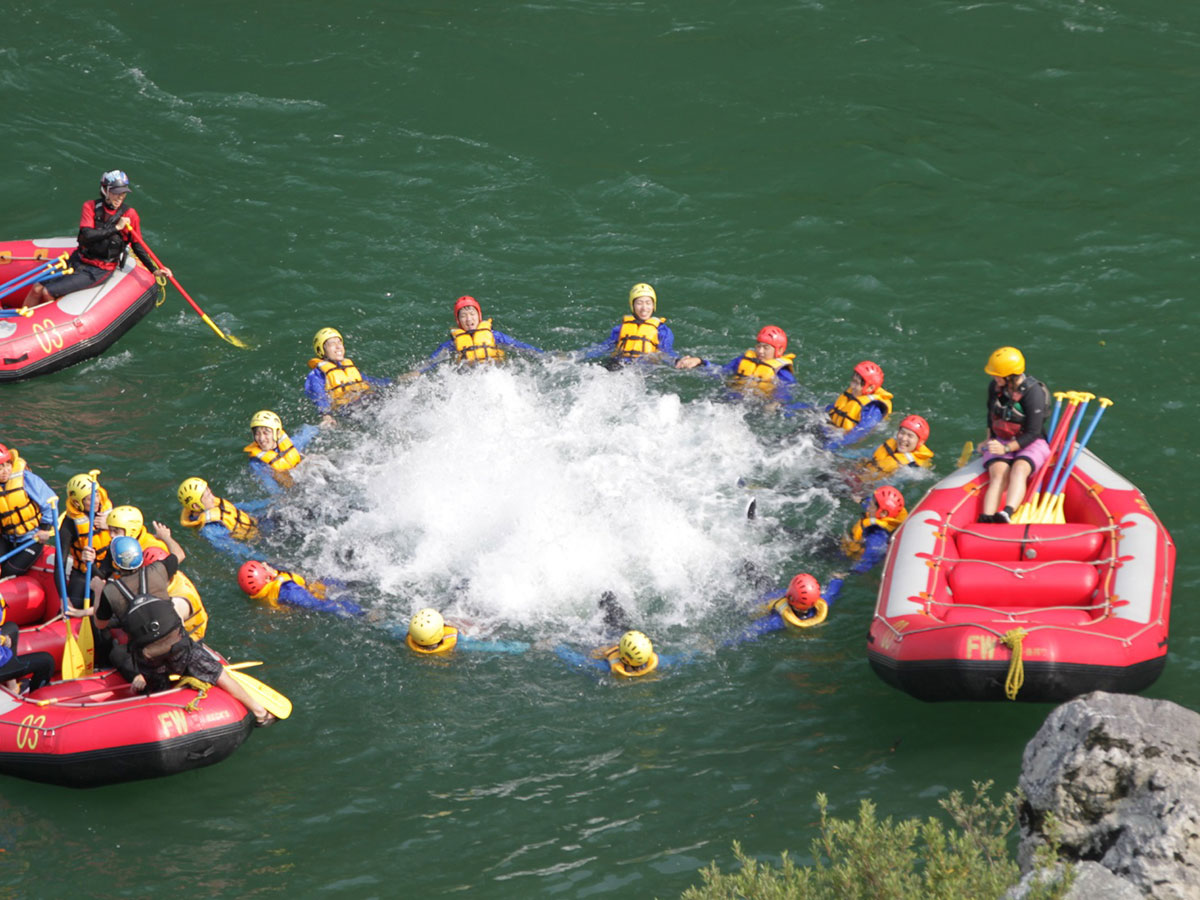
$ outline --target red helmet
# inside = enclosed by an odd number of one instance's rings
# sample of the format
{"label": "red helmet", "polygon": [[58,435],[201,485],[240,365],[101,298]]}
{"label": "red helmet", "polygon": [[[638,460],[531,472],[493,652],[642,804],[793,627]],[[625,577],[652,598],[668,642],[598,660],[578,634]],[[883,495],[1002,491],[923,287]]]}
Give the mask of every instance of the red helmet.
{"label": "red helmet", "polygon": [[817,580],[813,575],[805,573],[795,575],[789,585],[786,595],[790,606],[797,611],[806,611],[812,608],[821,597],[820,586]]}
{"label": "red helmet", "polygon": [[787,335],[780,327],[773,325],[769,325],[762,328],[758,333],[756,339],[759,342],[773,346],[777,352],[777,357],[781,357],[785,352],[787,345]]}
{"label": "red helmet", "polygon": [[453,311],[456,321],[459,311],[466,307],[471,306],[475,308],[482,320],[482,312],[480,304],[474,297],[465,295],[460,298],[454,303]]}
{"label": "red helmet", "polygon": [[254,560],[249,560],[240,567],[237,578],[239,587],[248,595],[252,596],[260,592],[272,579],[265,565],[261,562]]}
{"label": "red helmet", "polygon": [[858,374],[864,383],[864,394],[870,394],[882,386],[884,379],[884,373],[881,367],[872,361],[867,360],[861,362],[854,367],[854,372]]}
{"label": "red helmet", "polygon": [[0,442],[0,464],[11,462],[13,458],[10,449],[4,444]]}
{"label": "red helmet", "polygon": [[928,423],[923,417],[913,414],[904,418],[898,427],[908,429],[918,436],[919,442],[918,446],[923,445],[928,439],[930,432],[930,428]]}
{"label": "red helmet", "polygon": [[878,488],[874,493],[873,497],[881,516],[894,517],[904,510],[905,502],[902,493],[896,488],[889,485]]}

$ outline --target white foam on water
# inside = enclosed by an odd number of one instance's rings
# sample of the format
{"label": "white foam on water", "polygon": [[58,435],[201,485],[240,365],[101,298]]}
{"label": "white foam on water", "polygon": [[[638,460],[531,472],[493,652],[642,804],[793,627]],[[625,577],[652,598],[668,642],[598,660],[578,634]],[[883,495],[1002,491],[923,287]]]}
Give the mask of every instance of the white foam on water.
{"label": "white foam on water", "polygon": [[[747,523],[746,508],[752,494],[737,479],[781,482],[814,465],[812,443],[756,434],[755,416],[740,405],[699,400],[684,402],[674,390],[678,375],[632,368],[622,371],[539,361],[470,371],[442,370],[394,388],[364,422],[343,424],[332,438],[319,444],[302,484],[285,499],[284,515],[315,508],[317,519],[302,522],[304,569],[377,585],[377,603],[398,621],[422,606],[435,606],[451,618],[468,619],[485,632],[512,630],[535,634],[595,632],[599,594],[612,589],[636,624],[659,628],[685,624],[744,599],[749,590],[737,573],[747,559],[785,582],[798,555],[796,538],[766,522]],[[792,484],[775,497],[775,508],[826,502],[823,493]]]}

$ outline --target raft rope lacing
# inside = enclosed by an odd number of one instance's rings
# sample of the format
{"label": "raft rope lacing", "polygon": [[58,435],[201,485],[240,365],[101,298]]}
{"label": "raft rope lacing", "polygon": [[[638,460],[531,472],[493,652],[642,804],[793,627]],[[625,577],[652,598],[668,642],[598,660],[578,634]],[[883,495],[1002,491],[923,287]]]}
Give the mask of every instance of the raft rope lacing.
{"label": "raft rope lacing", "polygon": [[[123,708],[98,711],[94,714],[69,721],[48,725],[37,725],[0,719],[0,724],[48,734],[72,726],[123,713],[127,710]],[[207,694],[207,690],[212,686],[189,676],[180,679],[172,690],[177,690],[182,687],[196,690],[200,692],[186,704],[172,703],[164,701],[144,702],[143,707],[159,707],[187,712],[196,711],[199,703]],[[34,708],[47,709],[53,706],[73,708],[88,704],[71,703],[81,698],[67,698],[42,706],[35,700],[22,697],[23,703]],[[99,701],[97,703],[110,703],[114,702],[126,704],[143,698],[128,697],[117,700]],[[116,692],[126,685],[122,685],[112,689]]]}

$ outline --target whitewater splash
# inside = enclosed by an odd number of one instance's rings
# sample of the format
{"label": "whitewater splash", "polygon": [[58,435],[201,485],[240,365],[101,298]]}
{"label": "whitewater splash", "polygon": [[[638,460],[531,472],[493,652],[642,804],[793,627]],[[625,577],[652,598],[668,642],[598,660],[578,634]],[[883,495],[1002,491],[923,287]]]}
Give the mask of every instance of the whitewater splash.
{"label": "whitewater splash", "polygon": [[[282,500],[276,517],[291,525],[278,539],[297,568],[367,585],[365,600],[399,622],[422,606],[435,606],[452,619],[468,619],[483,633],[553,634],[591,640],[599,628],[598,598],[604,590],[614,591],[636,625],[656,631],[742,615],[757,593],[744,573],[749,562],[762,584],[781,585],[805,564],[820,536],[845,525],[834,492],[811,482],[828,457],[775,414],[720,400],[717,380],[639,366],[612,373],[599,366],[540,360],[467,371],[444,370],[394,387],[361,421],[345,424],[317,443],[299,485]],[[748,522],[747,506],[757,496],[759,517]],[[676,391],[681,388],[698,394],[685,402]]]}

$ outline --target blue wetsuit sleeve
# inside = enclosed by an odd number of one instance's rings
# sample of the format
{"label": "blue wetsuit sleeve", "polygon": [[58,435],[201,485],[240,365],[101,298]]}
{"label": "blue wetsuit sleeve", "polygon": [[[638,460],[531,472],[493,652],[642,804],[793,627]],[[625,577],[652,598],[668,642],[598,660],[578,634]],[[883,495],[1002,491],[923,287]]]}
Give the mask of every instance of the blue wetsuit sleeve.
{"label": "blue wetsuit sleeve", "polygon": [[365,614],[365,610],[357,604],[347,600],[319,599],[305,588],[294,582],[284,582],[280,589],[279,598],[280,602],[292,606],[323,612],[327,612],[345,618],[359,617]]}
{"label": "blue wetsuit sleeve", "polygon": [[869,571],[881,562],[886,554],[891,535],[879,528],[867,529],[863,539],[864,549],[861,557],[849,571],[854,574],[861,574]]}
{"label": "blue wetsuit sleeve", "polygon": [[497,343],[502,346],[511,347],[516,349],[525,350],[541,354],[545,352],[539,348],[516,339],[502,332],[493,331],[493,335]]}
{"label": "blue wetsuit sleeve", "polygon": [[325,379],[319,369],[313,368],[305,379],[304,391],[317,407],[319,412],[323,414],[330,414],[332,407],[331,400],[325,388]]}
{"label": "blue wetsuit sleeve", "polygon": [[453,358],[454,340],[449,339],[437,347],[428,357],[428,362],[417,370],[419,374],[425,374],[443,363]]}
{"label": "blue wetsuit sleeve", "polygon": [[843,587],[844,579],[839,577],[835,577],[830,579],[822,596],[825,599],[827,606],[832,607],[838,598]]}
{"label": "blue wetsuit sleeve", "polygon": [[[826,449],[838,449],[855,443],[864,437],[878,425],[884,418],[883,410],[878,403],[871,403],[864,408],[859,423],[851,430],[835,434],[826,444]],[[826,408],[827,412],[832,406]]]}
{"label": "blue wetsuit sleeve", "polygon": [[613,327],[608,340],[594,344],[584,348],[580,351],[583,359],[589,359],[601,356],[607,356],[612,355],[615,351],[618,337],[621,327],[621,322]]}
{"label": "blue wetsuit sleeve", "polygon": [[501,641],[485,640],[460,636],[456,645],[456,649],[466,652],[480,652],[518,654],[526,652],[530,647],[530,643],[519,641]]}
{"label": "blue wetsuit sleeve", "polygon": [[575,668],[599,670],[601,672],[608,672],[610,667],[607,660],[594,658],[589,654],[582,653],[564,644],[554,646],[554,653],[565,663]]}
{"label": "blue wetsuit sleeve", "polygon": [[674,338],[673,333],[669,326],[665,323],[658,325],[659,345],[658,351],[663,355],[673,359],[677,358],[673,345]]}
{"label": "blue wetsuit sleeve", "polygon": [[255,554],[249,546],[234,539],[226,527],[218,523],[207,523],[200,528],[201,535],[206,538],[215,549],[224,554],[244,560],[255,558]]}
{"label": "blue wetsuit sleeve", "polygon": [[260,513],[266,510],[270,504],[270,500],[262,499],[264,500],[244,501],[234,505],[239,509],[253,515]]}
{"label": "blue wetsuit sleeve", "polygon": [[56,496],[43,479],[26,469],[24,476],[24,488],[26,493],[40,508],[39,524],[44,528],[53,528],[54,516],[54,509],[51,505],[51,499]]}
{"label": "blue wetsuit sleeve", "polygon": [[250,459],[249,464],[252,474],[267,493],[274,496],[282,493],[283,488],[275,478],[273,470],[266,464],[256,459]]}
{"label": "blue wetsuit sleeve", "polygon": [[290,435],[293,443],[298,450],[304,452],[319,433],[320,435],[320,428],[314,425],[304,424],[294,435]]}
{"label": "blue wetsuit sleeve", "polygon": [[781,630],[786,627],[783,619],[777,611],[773,610],[766,615],[752,622],[737,634],[722,642],[722,646],[731,646],[750,641],[756,640],[761,636]]}

